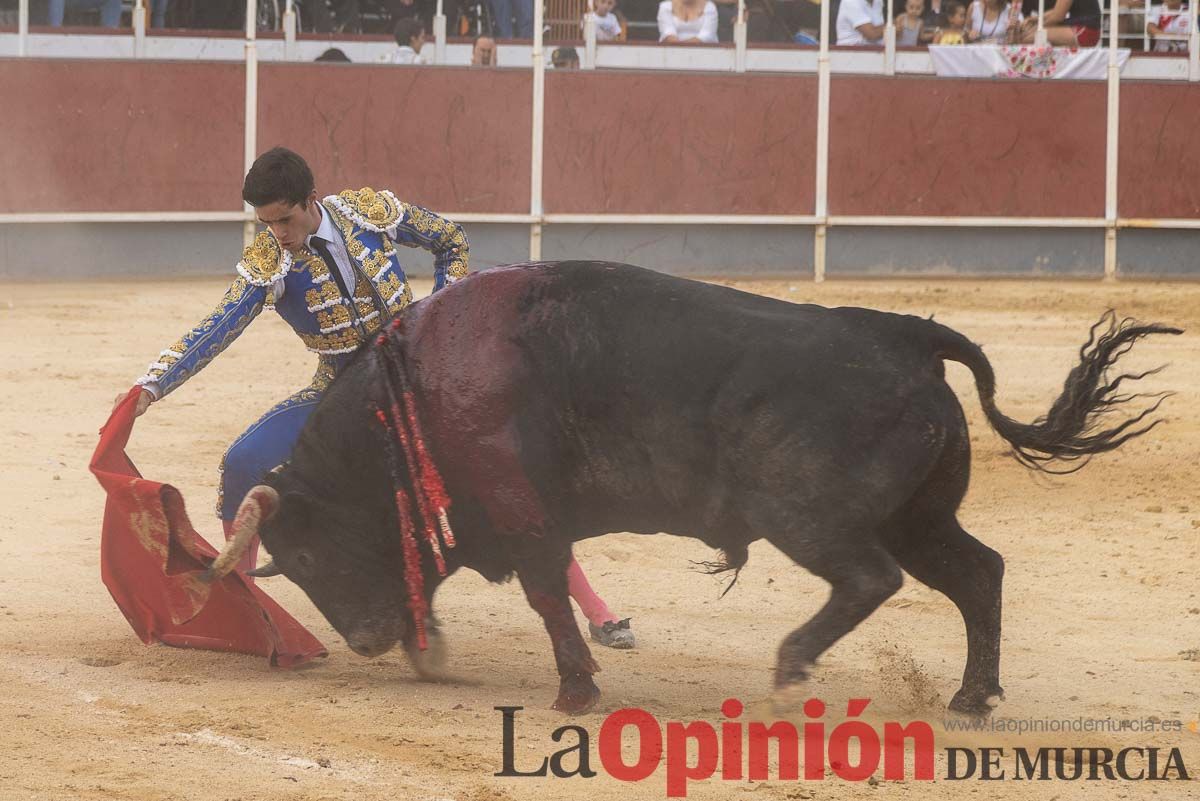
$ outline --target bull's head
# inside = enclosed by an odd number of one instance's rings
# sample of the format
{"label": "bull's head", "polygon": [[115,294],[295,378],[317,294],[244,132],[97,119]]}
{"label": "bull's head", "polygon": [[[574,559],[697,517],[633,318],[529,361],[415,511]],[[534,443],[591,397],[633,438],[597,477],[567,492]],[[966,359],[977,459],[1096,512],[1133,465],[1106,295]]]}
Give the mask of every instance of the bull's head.
{"label": "bull's head", "polygon": [[286,473],[269,477],[270,485],[260,485],[249,491],[239,511],[234,535],[209,570],[215,578],[228,574],[257,533],[274,561],[247,574],[258,577],[283,575],[299,585],[356,654],[369,657],[380,656],[408,634],[411,619],[406,603],[397,538],[380,521],[380,515],[369,512],[362,505],[330,504],[316,495],[291,484]]}

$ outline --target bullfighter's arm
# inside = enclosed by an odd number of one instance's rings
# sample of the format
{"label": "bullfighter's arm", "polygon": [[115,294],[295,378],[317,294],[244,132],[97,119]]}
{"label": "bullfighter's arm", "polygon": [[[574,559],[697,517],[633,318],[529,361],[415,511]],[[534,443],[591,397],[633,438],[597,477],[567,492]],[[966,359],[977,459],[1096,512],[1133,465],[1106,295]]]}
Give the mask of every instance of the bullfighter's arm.
{"label": "bullfighter's arm", "polygon": [[469,245],[462,226],[419,206],[400,202],[401,213],[395,223],[386,229],[386,234],[395,242],[410,247],[421,247],[434,253],[434,292],[467,276],[469,259]]}
{"label": "bullfighter's arm", "polygon": [[252,284],[240,275],[231,285],[216,308],[195,327],[167,349],[163,350],[136,383],[151,392],[157,400],[162,398],[204,367],[233,342],[261,311],[271,288]]}

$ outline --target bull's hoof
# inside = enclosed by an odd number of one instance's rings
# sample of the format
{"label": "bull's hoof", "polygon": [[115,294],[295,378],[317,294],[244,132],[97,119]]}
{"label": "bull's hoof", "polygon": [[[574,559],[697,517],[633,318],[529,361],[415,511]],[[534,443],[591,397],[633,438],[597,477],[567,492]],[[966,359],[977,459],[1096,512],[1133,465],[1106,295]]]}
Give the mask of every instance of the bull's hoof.
{"label": "bull's hoof", "polygon": [[981,718],[989,716],[1004,698],[1004,691],[998,687],[994,693],[984,694],[977,692],[971,692],[961,689],[957,692],[948,705],[950,711],[973,717]]}
{"label": "bull's hoof", "polygon": [[589,674],[581,673],[563,677],[560,687],[560,692],[552,708],[565,713],[574,715],[586,713],[596,705],[600,697],[600,692]]}
{"label": "bull's hoof", "polygon": [[445,678],[448,659],[448,649],[446,637],[442,633],[440,629],[432,624],[432,617],[427,625],[426,634],[427,647],[423,652],[418,648],[414,637],[404,644],[408,658],[419,678],[425,681],[436,681]]}
{"label": "bull's hoof", "polygon": [[796,682],[785,686],[777,686],[770,698],[772,713],[778,717],[786,717],[799,712],[810,695],[810,690],[807,685],[801,682]]}
{"label": "bull's hoof", "polygon": [[775,672],[774,684],[776,691],[784,690],[806,682],[809,678],[813,663],[799,660],[786,660],[781,658]]}

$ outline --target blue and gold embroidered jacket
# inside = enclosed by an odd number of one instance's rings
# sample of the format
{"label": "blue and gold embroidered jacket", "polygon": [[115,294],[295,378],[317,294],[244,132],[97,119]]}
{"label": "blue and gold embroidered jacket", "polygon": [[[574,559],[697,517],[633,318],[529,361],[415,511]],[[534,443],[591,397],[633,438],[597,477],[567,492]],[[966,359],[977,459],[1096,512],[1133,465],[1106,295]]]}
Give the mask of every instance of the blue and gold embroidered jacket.
{"label": "blue and gold embroidered jacket", "polygon": [[[154,386],[160,399],[200,370],[234,341],[265,306],[272,306],[298,334],[308,349],[319,354],[337,370],[365,338],[330,272],[337,265],[327,265],[321,257],[306,250],[295,256],[281,247],[269,231],[260,232],[237,266],[238,276],[214,311],[173,345],[163,351],[137,383]],[[341,233],[357,272],[354,303],[366,337],[377,331],[382,323],[380,301],[388,309],[383,320],[410,304],[413,296],[394,245],[425,248],[434,254],[435,291],[468,275],[469,247],[462,227],[423,208],[398,201],[392,193],[365,188],[328,196],[322,202]]]}

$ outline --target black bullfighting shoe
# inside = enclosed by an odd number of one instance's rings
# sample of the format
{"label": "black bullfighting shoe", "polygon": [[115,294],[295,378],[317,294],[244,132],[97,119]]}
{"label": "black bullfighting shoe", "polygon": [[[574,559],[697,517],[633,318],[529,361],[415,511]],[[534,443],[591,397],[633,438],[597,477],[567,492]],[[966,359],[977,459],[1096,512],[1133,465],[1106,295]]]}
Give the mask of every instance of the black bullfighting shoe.
{"label": "black bullfighting shoe", "polygon": [[592,639],[604,646],[619,649],[631,649],[635,647],[635,639],[630,626],[630,617],[619,621],[611,621],[604,623],[602,627],[598,627],[590,622],[588,625],[590,634]]}

